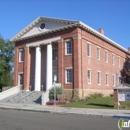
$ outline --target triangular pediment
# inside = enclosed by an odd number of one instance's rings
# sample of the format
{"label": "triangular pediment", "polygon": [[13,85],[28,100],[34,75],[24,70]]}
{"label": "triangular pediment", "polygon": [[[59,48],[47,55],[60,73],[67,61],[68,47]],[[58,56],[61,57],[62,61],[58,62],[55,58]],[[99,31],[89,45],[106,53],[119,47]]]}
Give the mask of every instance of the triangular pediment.
{"label": "triangular pediment", "polygon": [[60,28],[73,24],[78,23],[78,21],[69,20],[61,19],[50,18],[44,17],[39,17],[30,24],[26,27],[20,32],[14,36],[11,40],[11,41],[19,39],[28,37],[33,36],[46,32],[56,29]]}

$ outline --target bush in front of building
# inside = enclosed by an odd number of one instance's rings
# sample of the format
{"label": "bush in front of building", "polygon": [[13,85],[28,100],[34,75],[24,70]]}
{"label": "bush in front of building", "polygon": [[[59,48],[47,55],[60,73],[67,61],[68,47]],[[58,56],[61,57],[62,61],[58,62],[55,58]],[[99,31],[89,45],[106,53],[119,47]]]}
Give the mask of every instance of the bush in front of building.
{"label": "bush in front of building", "polygon": [[101,93],[93,93],[89,95],[89,99],[95,99],[103,97],[103,94]]}
{"label": "bush in front of building", "polygon": [[56,100],[58,100],[57,97],[58,94],[63,94],[62,88],[60,87],[56,87],[58,86],[54,87],[49,91],[49,98],[50,100],[54,100],[54,90],[56,94]]}

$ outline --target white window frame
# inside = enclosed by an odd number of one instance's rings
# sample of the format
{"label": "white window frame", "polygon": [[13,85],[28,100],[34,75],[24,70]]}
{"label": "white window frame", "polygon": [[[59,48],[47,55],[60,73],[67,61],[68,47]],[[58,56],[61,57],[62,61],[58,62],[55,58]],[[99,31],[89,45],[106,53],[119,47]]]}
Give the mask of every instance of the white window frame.
{"label": "white window frame", "polygon": [[97,73],[97,81],[98,85],[101,85],[101,72],[99,70]]}
{"label": "white window frame", "polygon": [[115,79],[115,75],[113,74],[112,76],[113,86],[115,86],[116,80]]}
{"label": "white window frame", "polygon": [[[22,86],[23,84],[23,72],[20,72],[18,75],[18,85]],[[22,74],[22,83],[21,85],[20,78]]]}
{"label": "white window frame", "polygon": [[91,57],[91,45],[88,41],[87,46],[87,56],[90,57]]}
{"label": "white window frame", "polygon": [[[66,41],[65,39],[65,55],[72,55],[72,40],[71,39],[67,39]],[[68,51],[69,48],[66,47],[68,47],[67,44],[70,43],[71,43],[70,48],[69,52],[70,51],[69,53]]]}
{"label": "white window frame", "polygon": [[109,86],[109,75],[110,74],[106,73],[105,78],[106,86]]}
{"label": "white window frame", "polygon": [[53,48],[52,52],[53,51],[52,53],[54,55],[52,57],[53,61],[57,60],[58,53],[57,48]]}
{"label": "white window frame", "polygon": [[87,71],[87,78],[88,84],[92,84],[91,83],[92,72],[89,68]]}
{"label": "white window frame", "polygon": [[97,47],[97,60],[100,60],[100,47]]}
{"label": "white window frame", "polygon": [[118,65],[120,68],[120,57],[118,55]]}
{"label": "white window frame", "polygon": [[109,51],[105,50],[105,62],[108,63],[108,52]]}
{"label": "white window frame", "polygon": [[[24,62],[24,49],[20,49],[19,52],[19,62]],[[21,56],[21,55],[23,55],[23,60]]]}
{"label": "white window frame", "polygon": [[[68,68],[65,68],[65,83],[68,84],[72,84],[73,81],[73,71],[72,67]],[[69,79],[70,80],[72,81],[70,83],[68,80],[68,76],[67,78],[68,75],[68,72],[70,69],[72,73],[71,76],[72,79]]]}
{"label": "white window frame", "polygon": [[115,65],[115,54],[112,53],[112,65]]}

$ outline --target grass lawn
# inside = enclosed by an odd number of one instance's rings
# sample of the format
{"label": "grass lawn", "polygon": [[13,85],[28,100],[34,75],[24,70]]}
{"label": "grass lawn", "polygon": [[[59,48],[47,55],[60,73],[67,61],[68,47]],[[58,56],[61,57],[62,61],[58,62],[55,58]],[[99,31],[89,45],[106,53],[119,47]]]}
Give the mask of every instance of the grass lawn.
{"label": "grass lawn", "polygon": [[[93,108],[108,109],[116,109],[118,108],[114,108],[114,97],[103,97],[94,99],[89,99],[85,101],[78,100],[80,101],[74,101],[64,106],[64,107],[68,107],[83,108]],[[130,101],[124,101],[126,102],[121,102],[120,101],[121,105],[126,105],[129,107],[123,108],[123,107],[119,109],[129,109],[130,111]]]}
{"label": "grass lawn", "polygon": [[69,107],[84,108],[98,108],[109,109],[113,109],[114,107],[114,101],[113,97],[100,97],[102,98],[93,99],[89,99],[85,101],[75,101],[68,104],[63,107]]}

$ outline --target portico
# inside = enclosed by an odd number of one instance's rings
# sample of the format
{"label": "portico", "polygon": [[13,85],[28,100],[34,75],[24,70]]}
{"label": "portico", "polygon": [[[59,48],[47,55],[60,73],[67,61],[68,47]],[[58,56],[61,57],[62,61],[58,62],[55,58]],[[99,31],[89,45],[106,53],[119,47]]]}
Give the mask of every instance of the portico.
{"label": "portico", "polygon": [[[57,38],[52,38],[50,39],[37,42],[31,43],[32,44],[27,44],[26,47],[28,47],[30,51],[30,56],[31,56],[30,60],[31,64],[30,65],[28,64],[27,66],[30,66],[30,89],[36,91],[41,91],[41,86],[45,87],[44,88],[44,90],[48,90],[52,85],[53,81],[53,72],[55,68],[55,64],[53,67],[52,54],[53,48],[53,44],[58,44],[58,41],[62,38],[58,37],[55,37]],[[25,58],[26,60],[26,55]]]}

